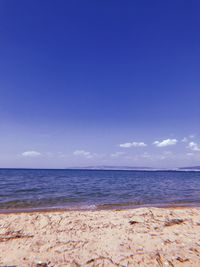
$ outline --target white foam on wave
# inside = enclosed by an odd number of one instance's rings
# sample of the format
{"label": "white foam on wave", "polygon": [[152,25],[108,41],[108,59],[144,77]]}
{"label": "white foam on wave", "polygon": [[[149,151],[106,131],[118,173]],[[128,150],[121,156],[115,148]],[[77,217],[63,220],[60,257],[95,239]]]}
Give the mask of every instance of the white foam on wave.
{"label": "white foam on wave", "polygon": [[89,210],[96,210],[97,208],[98,207],[94,204],[90,204],[92,205],[83,205],[77,208],[80,208],[78,209]]}

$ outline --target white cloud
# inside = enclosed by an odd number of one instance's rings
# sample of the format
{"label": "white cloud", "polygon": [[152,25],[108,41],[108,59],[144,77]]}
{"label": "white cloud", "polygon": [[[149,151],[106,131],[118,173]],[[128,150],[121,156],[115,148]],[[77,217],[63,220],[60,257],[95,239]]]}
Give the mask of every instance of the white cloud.
{"label": "white cloud", "polygon": [[125,154],[124,152],[116,152],[109,155],[112,157],[117,157],[121,156]]}
{"label": "white cloud", "polygon": [[194,142],[190,142],[188,145],[188,148],[192,150],[193,151],[200,151],[200,145],[198,145],[198,144]]}
{"label": "white cloud", "polygon": [[72,153],[76,156],[82,156],[88,158],[92,158],[93,156],[94,155],[90,152],[83,150],[77,150]]}
{"label": "white cloud", "polygon": [[36,157],[41,156],[41,153],[37,151],[32,150],[30,151],[26,151],[22,153],[22,156],[27,157]]}
{"label": "white cloud", "polygon": [[164,147],[174,145],[176,145],[178,141],[175,139],[167,139],[160,141],[156,141],[152,143],[158,147]]}
{"label": "white cloud", "polygon": [[146,147],[147,145],[143,142],[129,142],[125,143],[118,145],[123,148],[139,147]]}
{"label": "white cloud", "polygon": [[187,137],[185,137],[180,141],[184,142],[188,142],[190,138],[191,139],[194,139],[195,137],[195,135],[193,134],[192,134]]}

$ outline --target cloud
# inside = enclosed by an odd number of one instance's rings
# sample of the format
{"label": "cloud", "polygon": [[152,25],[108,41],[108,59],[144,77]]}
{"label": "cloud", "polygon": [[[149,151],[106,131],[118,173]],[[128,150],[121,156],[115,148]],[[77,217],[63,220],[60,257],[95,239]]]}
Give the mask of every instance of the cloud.
{"label": "cloud", "polygon": [[76,156],[82,156],[88,158],[92,158],[93,156],[94,155],[90,152],[83,150],[77,150],[72,153]]}
{"label": "cloud", "polygon": [[116,152],[109,155],[112,157],[117,157],[121,156],[125,154],[124,152]]}
{"label": "cloud", "polygon": [[129,143],[125,143],[118,145],[123,148],[140,147],[146,147],[147,145],[143,142],[129,142],[131,143],[127,142]]}
{"label": "cloud", "polygon": [[41,153],[37,151],[32,150],[30,151],[26,151],[22,153],[22,156],[27,157],[37,157],[43,155]]}
{"label": "cloud", "polygon": [[160,141],[156,141],[152,143],[158,147],[164,147],[173,145],[177,145],[176,144],[178,141],[175,139],[167,139]]}
{"label": "cloud", "polygon": [[180,141],[184,142],[188,142],[190,138],[191,139],[194,139],[195,137],[195,135],[193,134],[192,134],[187,137],[185,137]]}
{"label": "cloud", "polygon": [[187,148],[191,149],[193,151],[200,151],[200,145],[198,145],[198,144],[194,142],[191,142],[189,143]]}

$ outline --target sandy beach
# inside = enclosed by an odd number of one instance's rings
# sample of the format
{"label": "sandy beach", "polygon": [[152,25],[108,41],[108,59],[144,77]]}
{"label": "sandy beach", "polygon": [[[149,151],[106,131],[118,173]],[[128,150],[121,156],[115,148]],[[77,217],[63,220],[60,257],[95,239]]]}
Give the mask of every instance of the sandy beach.
{"label": "sandy beach", "polygon": [[0,214],[0,266],[10,265],[13,266],[35,266],[37,261],[48,262],[48,266],[144,266],[200,266],[200,208],[139,208],[128,210],[84,211],[54,211],[23,213]]}

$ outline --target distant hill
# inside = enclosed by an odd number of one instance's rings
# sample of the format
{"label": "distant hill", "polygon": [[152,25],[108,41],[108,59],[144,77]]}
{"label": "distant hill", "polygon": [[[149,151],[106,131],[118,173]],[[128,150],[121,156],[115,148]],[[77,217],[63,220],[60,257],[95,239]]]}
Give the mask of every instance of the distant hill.
{"label": "distant hill", "polygon": [[159,168],[147,167],[129,166],[122,166],[104,165],[98,165],[96,166],[75,167],[67,168],[66,169],[89,170],[131,170],[155,171],[200,171],[200,166],[191,166],[187,167],[171,168]]}
{"label": "distant hill", "polygon": [[98,166],[92,166],[78,167],[74,167],[69,169],[79,169],[96,170],[155,170],[155,168],[147,167],[143,167],[127,166],[119,166],[105,165],[102,165]]}
{"label": "distant hill", "polygon": [[188,167],[182,167],[178,169],[180,170],[196,170],[200,171],[200,166],[190,166]]}

